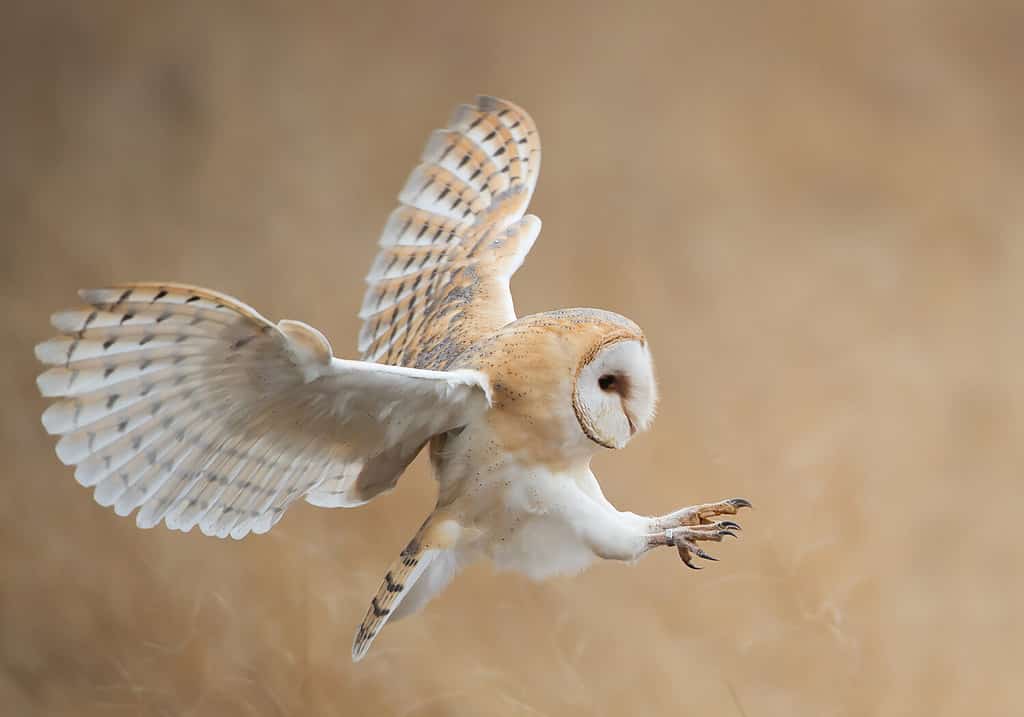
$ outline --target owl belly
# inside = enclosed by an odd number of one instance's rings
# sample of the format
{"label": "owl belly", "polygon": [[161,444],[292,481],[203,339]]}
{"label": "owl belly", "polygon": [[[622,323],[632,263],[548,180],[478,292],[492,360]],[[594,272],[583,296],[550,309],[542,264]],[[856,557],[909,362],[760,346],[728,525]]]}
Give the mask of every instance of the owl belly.
{"label": "owl belly", "polygon": [[498,569],[520,572],[536,580],[562,574],[575,574],[589,567],[596,560],[593,552],[567,523],[552,516],[528,516],[519,521],[502,535],[498,535],[489,548],[490,558]]}
{"label": "owl belly", "polygon": [[567,477],[543,469],[529,468],[512,464],[496,472],[491,487],[484,525],[484,551],[498,569],[520,572],[534,579],[541,579],[561,574],[575,574],[588,567],[596,558],[593,551],[583,540],[569,517],[572,513],[572,504],[578,494],[574,482]]}

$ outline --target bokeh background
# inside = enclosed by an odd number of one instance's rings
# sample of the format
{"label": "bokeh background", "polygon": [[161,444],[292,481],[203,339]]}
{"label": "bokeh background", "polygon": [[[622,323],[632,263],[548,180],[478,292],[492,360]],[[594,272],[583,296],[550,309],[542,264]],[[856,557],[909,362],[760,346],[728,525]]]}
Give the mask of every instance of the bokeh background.
{"label": "bokeh background", "polygon": [[[0,284],[4,330],[0,417],[4,472],[0,519],[0,705],[10,715],[712,715],[1024,715],[1021,537],[1024,251],[1024,4],[965,2],[372,3],[10,2],[0,3]],[[419,617],[388,627],[365,662],[350,663],[351,636],[383,571],[433,504],[434,487],[421,460],[394,493],[356,512],[295,506],[272,533],[237,542],[137,528],[98,506],[57,461],[41,426],[32,345],[48,337],[47,315],[75,301],[75,289],[126,280],[183,280],[232,293],[274,318],[299,318],[326,331],[341,355],[354,356],[358,304],[377,235],[430,129],[443,125],[454,105],[483,91],[526,106],[540,126],[546,154],[533,209],[545,230],[513,285],[521,314],[577,304],[612,308],[640,322],[655,348],[663,396],[656,428],[622,452],[595,461],[606,491],[621,508],[650,513],[739,494],[754,501],[742,540],[717,548],[721,562],[693,574],[666,550],[632,567],[602,563],[579,577],[539,584],[480,565],[469,570]]]}

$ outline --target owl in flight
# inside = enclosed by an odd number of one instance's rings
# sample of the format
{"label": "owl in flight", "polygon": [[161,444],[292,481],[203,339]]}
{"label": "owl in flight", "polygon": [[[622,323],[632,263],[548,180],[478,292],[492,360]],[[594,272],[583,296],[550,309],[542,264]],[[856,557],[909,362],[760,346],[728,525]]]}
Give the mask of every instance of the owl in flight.
{"label": "owl in flight", "polygon": [[51,367],[36,379],[42,395],[56,398],[41,417],[46,431],[60,436],[55,452],[82,485],[93,487],[96,501],[148,528],[164,522],[169,528],[237,539],[269,530],[298,498],[325,507],[357,507],[390,490],[426,444],[439,490],[436,506],[388,570],[354,638],[352,659],[360,660],[388,620],[414,613],[441,591],[461,568],[481,556],[535,578],[581,570],[598,558],[633,561],[656,546],[673,546],[690,568],[695,558],[712,559],[699,544],[735,535],[736,522],[715,519],[750,505],[740,498],[688,507],[655,518],[617,510],[605,497],[589,465],[595,453],[624,446],[653,419],[657,392],[647,340],[637,324],[615,313],[593,309],[560,310],[517,318],[508,283],[540,233],[541,220],[525,212],[538,178],[541,155],[537,129],[525,111],[506,101],[483,97],[458,109],[445,129],[433,132],[383,231],[361,309],[360,360],[336,358],[325,335],[298,320],[274,323],[234,298],[209,290],[173,283],[138,283],[80,292],[85,308],[57,313],[51,319],[60,336],[36,346],[37,358]]}

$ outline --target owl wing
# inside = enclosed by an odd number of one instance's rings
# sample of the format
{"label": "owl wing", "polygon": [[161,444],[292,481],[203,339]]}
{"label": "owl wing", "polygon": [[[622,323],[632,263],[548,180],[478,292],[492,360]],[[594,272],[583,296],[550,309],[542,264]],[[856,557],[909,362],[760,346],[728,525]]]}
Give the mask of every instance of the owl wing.
{"label": "owl wing", "polygon": [[477,339],[516,319],[508,282],[528,252],[540,231],[540,219],[524,215],[540,170],[540,140],[534,124],[526,112],[511,103],[491,97],[479,97],[475,105],[460,106],[445,129],[434,131],[399,197],[400,206],[390,215],[379,241],[380,249],[367,277],[368,287],[360,313],[363,322],[358,346],[364,360],[422,368],[447,368],[454,358]]}
{"label": "owl wing", "polygon": [[83,485],[95,487],[95,500],[125,516],[138,508],[138,526],[151,527],[164,520],[169,527],[187,531],[198,525],[207,535],[240,538],[250,532],[266,532],[299,496],[321,505],[357,505],[392,486],[401,472],[379,471],[379,464],[391,465],[391,455],[413,455],[431,436],[461,426],[487,407],[487,379],[474,371],[430,371],[338,359],[323,334],[299,321],[271,323],[248,306],[221,294],[184,285],[138,284],[80,292],[88,308],[55,314],[51,322],[63,335],[35,347],[38,359],[52,367],[36,379],[43,396],[59,397],[42,415],[47,431],[61,436],[55,451]]}

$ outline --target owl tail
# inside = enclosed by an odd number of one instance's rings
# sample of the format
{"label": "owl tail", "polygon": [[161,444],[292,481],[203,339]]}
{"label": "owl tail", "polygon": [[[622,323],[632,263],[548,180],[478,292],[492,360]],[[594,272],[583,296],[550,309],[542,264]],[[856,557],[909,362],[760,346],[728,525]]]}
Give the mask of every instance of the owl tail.
{"label": "owl tail", "polygon": [[[447,570],[446,565],[453,565],[451,546],[459,530],[452,520],[441,521],[440,525],[430,517],[424,522],[421,529],[391,564],[370,606],[352,641],[352,662],[357,662],[366,656],[371,644],[390,619],[397,619],[413,613],[446,585],[455,571]],[[440,575],[435,571],[431,571],[432,579],[427,579],[407,605],[400,609],[401,603],[409,597],[417,581],[422,578],[432,563],[441,568]]]}

